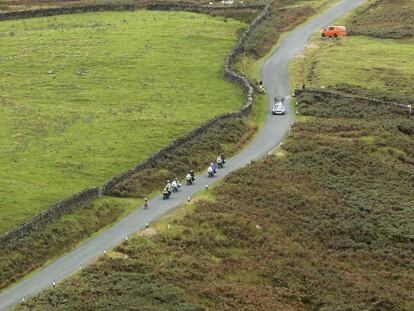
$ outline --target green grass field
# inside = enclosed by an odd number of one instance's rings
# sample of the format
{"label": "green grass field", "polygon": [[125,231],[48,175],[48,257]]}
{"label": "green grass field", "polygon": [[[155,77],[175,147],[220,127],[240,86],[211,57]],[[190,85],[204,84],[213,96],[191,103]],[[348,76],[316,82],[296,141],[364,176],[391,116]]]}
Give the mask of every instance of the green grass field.
{"label": "green grass field", "polygon": [[0,22],[0,57],[2,68],[0,75],[0,199],[0,233],[31,217],[51,204],[89,186],[98,185],[111,176],[131,167],[175,138],[220,113],[238,109],[244,100],[241,89],[222,79],[224,59],[237,40],[241,28],[245,27],[245,23],[189,13],[139,12],[94,13]]}
{"label": "green grass field", "polygon": [[289,71],[293,87],[301,87],[303,82],[310,88],[322,88],[335,89],[362,94],[369,96],[396,99],[403,102],[414,101],[414,92],[412,88],[414,81],[414,61],[413,54],[414,46],[411,42],[393,40],[389,39],[385,40],[361,36],[353,36],[335,41],[319,39],[319,35],[315,35],[307,49],[291,63]]}
{"label": "green grass field", "polygon": [[322,40],[319,34],[314,35],[307,49],[292,62],[289,69],[292,88],[302,87],[303,82],[309,88],[322,88],[335,89],[343,92],[378,98],[395,99],[402,102],[414,102],[414,92],[412,88],[414,81],[414,60],[413,56],[414,44],[410,38],[413,34],[411,18],[414,14],[414,2],[410,0],[377,0],[368,2],[334,23],[342,25],[346,24],[351,36],[337,40]]}

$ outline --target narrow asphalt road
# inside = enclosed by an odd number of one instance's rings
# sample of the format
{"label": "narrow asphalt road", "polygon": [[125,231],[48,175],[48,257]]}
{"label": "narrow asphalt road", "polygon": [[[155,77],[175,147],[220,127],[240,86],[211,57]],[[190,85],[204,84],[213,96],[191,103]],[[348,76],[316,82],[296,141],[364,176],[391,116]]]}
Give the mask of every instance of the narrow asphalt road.
{"label": "narrow asphalt road", "polygon": [[[262,129],[251,144],[227,162],[225,168],[220,170],[216,177],[209,179],[206,175],[198,176],[195,184],[191,186],[184,185],[179,193],[173,195],[171,199],[163,201],[160,196],[149,202],[150,208],[146,209],[139,208],[123,219],[95,237],[87,241],[72,251],[15,285],[3,291],[0,295],[0,310],[4,310],[13,306],[25,299],[51,286],[77,271],[98,257],[103,255],[105,250],[111,249],[139,230],[144,228],[146,224],[152,222],[171,211],[201,190],[205,189],[206,184],[210,184],[219,180],[229,173],[248,164],[251,160],[256,160],[267,154],[280,144],[294,120],[294,114],[290,107],[286,107],[286,114],[282,116],[268,116]],[[344,0],[322,14],[296,29],[285,38],[275,53],[264,63],[261,74],[263,82],[269,96],[269,112],[274,96],[288,96],[289,88],[287,70],[289,62],[305,47],[310,36],[316,31],[330,23],[363,2],[365,0]]]}

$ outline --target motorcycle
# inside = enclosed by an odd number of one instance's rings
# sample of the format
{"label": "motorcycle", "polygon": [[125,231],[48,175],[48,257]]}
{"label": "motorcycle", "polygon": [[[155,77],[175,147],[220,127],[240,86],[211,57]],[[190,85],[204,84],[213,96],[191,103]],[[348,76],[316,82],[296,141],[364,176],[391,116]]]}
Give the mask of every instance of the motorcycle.
{"label": "motorcycle", "polygon": [[218,156],[216,161],[218,169],[219,168],[223,168],[224,161],[223,160],[221,157],[222,156]]}
{"label": "motorcycle", "polygon": [[174,178],[174,180],[171,185],[172,185],[172,192],[178,192],[180,187],[181,187],[181,185],[177,177],[175,180]]}
{"label": "motorcycle", "polygon": [[187,185],[192,185],[195,180],[195,179],[191,174],[187,174],[186,179]]}
{"label": "motorcycle", "polygon": [[171,194],[167,191],[163,191],[163,200],[169,199],[170,195]]}
{"label": "motorcycle", "polygon": [[178,185],[172,185],[172,192],[178,192],[179,188]]}

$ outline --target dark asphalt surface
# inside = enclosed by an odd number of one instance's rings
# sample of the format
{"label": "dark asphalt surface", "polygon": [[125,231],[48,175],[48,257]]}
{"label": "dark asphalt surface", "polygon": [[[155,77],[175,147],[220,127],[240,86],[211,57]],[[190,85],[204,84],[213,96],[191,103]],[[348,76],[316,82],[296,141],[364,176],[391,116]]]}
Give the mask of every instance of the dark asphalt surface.
{"label": "dark asphalt surface", "polygon": [[220,169],[217,175],[213,178],[207,178],[206,173],[202,176],[198,176],[195,184],[191,186],[183,185],[181,191],[164,201],[160,196],[149,202],[150,209],[139,208],[109,228],[47,266],[36,272],[17,284],[3,291],[0,295],[0,310],[4,310],[51,286],[55,280],[56,284],[66,277],[74,273],[98,257],[104,255],[104,249],[108,250],[114,247],[141,229],[145,228],[146,223],[150,223],[174,209],[201,190],[205,189],[206,184],[210,184],[219,180],[229,173],[246,165],[251,161],[259,159],[279,146],[294,120],[294,112],[287,104],[285,116],[271,116],[270,111],[274,96],[288,96],[289,90],[287,71],[289,62],[305,47],[310,36],[321,28],[326,26],[333,21],[363,2],[365,0],[345,0],[331,8],[324,13],[301,26],[287,35],[275,53],[264,63],[261,74],[264,85],[269,96],[269,115],[262,129],[251,144],[235,156],[227,161],[224,169]]}

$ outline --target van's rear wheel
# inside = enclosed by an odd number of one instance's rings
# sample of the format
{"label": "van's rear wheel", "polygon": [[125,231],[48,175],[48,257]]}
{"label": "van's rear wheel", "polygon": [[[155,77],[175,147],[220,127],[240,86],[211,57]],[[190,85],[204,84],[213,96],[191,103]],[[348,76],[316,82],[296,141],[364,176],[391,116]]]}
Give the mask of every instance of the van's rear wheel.
{"label": "van's rear wheel", "polygon": [[337,34],[334,34],[333,37],[336,38],[337,38]]}

